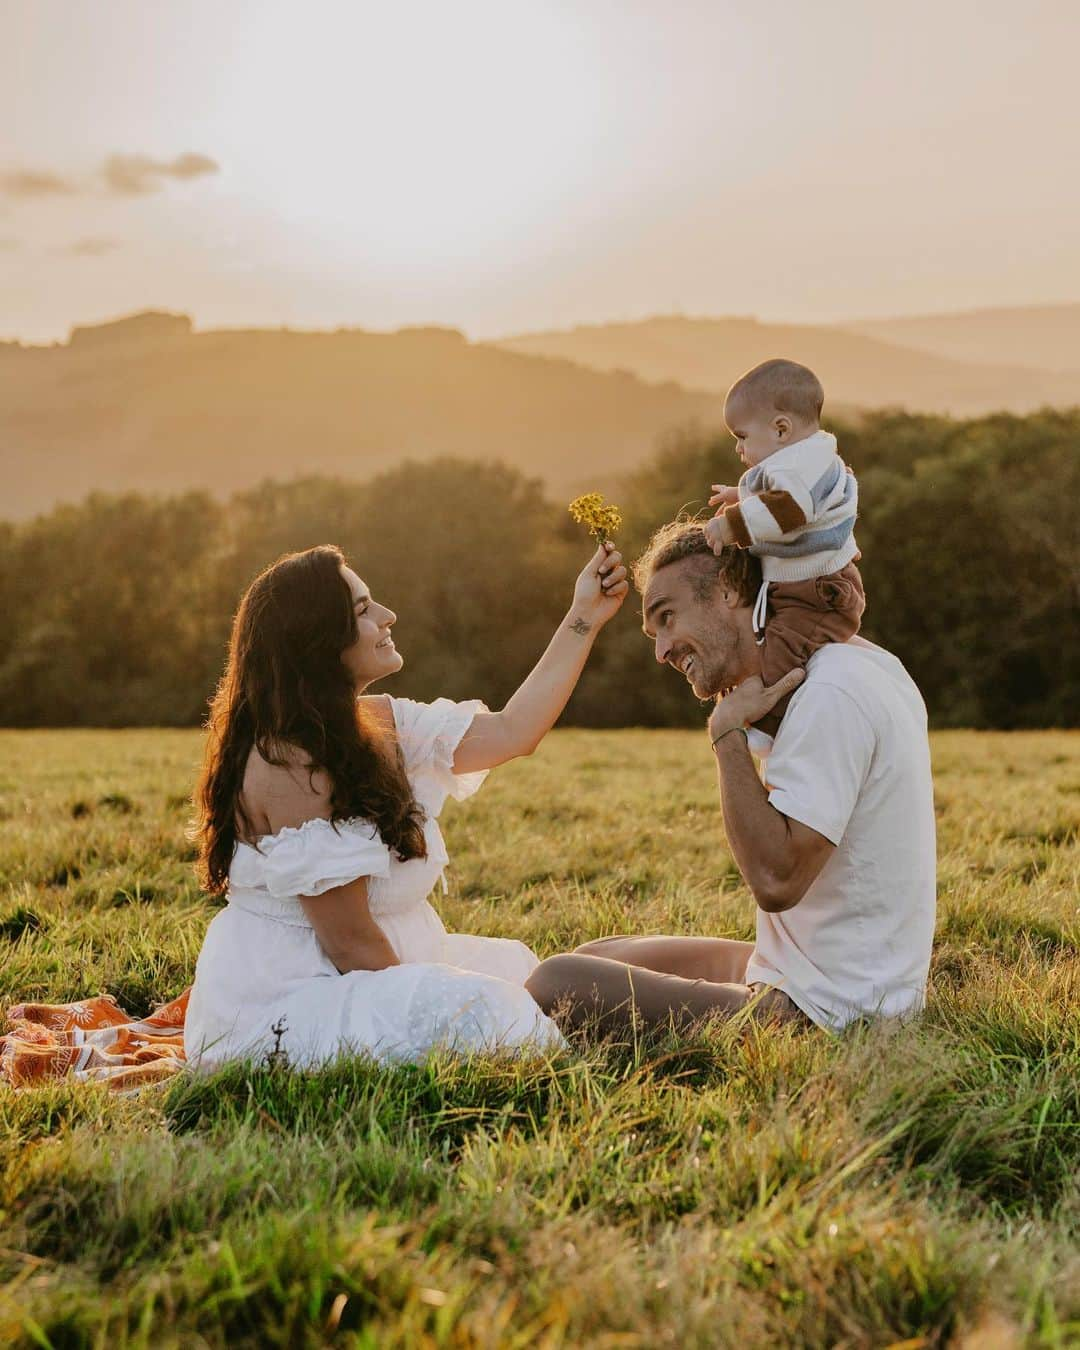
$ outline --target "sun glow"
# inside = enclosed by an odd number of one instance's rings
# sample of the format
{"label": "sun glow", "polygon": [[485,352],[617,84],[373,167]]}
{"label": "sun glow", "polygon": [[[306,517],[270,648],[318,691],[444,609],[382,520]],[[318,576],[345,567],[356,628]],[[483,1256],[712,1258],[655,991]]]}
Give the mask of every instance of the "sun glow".
{"label": "sun glow", "polygon": [[[484,0],[186,0],[182,6],[113,0],[106,7],[39,0],[6,13],[0,51],[0,123],[13,131],[0,158],[0,336],[37,340],[64,337],[69,326],[147,307],[190,311],[199,325],[393,326],[441,322],[480,336],[677,311],[810,321],[1067,299],[1078,293],[1077,178],[1060,170],[1073,148],[1072,59],[1080,36],[1080,8],[1068,0],[1049,0],[1021,14],[1005,0],[981,2],[976,62],[968,7],[913,0],[903,7],[736,0]],[[167,170],[117,178],[115,161]],[[184,154],[221,169],[184,177]]]}
{"label": "sun glow", "polygon": [[526,61],[511,7],[492,7],[489,22],[462,28],[453,7],[423,9],[407,6],[338,12],[333,28],[300,18],[300,10],[259,10],[252,42],[258,49],[242,68],[243,78],[223,92],[222,120],[252,181],[244,195],[286,227],[335,254],[424,269],[511,250],[557,226],[562,202],[584,191],[614,110],[615,90],[588,68],[571,23],[557,12],[531,11]]}

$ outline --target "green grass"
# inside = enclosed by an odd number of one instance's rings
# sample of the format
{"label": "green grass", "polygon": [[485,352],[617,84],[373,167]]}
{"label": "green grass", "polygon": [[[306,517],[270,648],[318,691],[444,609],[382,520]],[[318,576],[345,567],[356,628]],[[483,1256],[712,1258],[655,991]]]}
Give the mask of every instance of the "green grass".
{"label": "green grass", "polygon": [[[916,1027],[857,1027],[838,1040],[794,1029],[713,1028],[680,1042],[578,1047],[547,1062],[435,1057],[421,1065],[382,1070],[361,1058],[310,1075],[246,1066],[121,1097],[62,1084],[0,1097],[0,1342],[31,1346],[255,1345],[450,1346],[1062,1346],[1080,1344],[1080,734],[941,734],[934,739],[940,858],[940,912],[929,1009]],[[707,746],[688,732],[564,732],[554,734],[533,759],[501,769],[474,802],[446,811],[452,887],[438,905],[451,928],[521,937],[545,955],[607,932],[683,931],[751,938],[754,908],[725,847]],[[24,997],[59,1001],[105,991],[139,1014],[188,984],[212,908],[196,889],[184,826],[201,741],[194,732],[0,732],[0,1007]]]}

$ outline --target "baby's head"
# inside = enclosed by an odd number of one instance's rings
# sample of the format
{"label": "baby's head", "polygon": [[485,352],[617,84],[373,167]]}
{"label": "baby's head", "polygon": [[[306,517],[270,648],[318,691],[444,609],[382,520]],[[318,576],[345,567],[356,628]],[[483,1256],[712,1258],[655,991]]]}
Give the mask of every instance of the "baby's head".
{"label": "baby's head", "polygon": [[773,359],[756,366],[738,379],[727,392],[724,410],[724,419],[729,430],[736,439],[739,456],[748,467],[752,467],[782,448],[804,439],[817,431],[824,398],[823,386],[813,372],[803,365],[784,359]]}

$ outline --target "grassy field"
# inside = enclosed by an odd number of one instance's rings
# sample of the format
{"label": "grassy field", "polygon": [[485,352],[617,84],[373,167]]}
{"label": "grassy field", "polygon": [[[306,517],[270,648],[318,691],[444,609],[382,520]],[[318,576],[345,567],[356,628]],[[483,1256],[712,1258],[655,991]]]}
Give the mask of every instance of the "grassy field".
{"label": "grassy field", "polygon": [[[835,1040],[816,1032],[713,1028],[686,1042],[580,1048],[547,1063],[440,1059],[392,1071],[351,1060],[315,1076],[248,1067],[112,1099],[96,1088],[0,1089],[0,1342],[44,1346],[211,1345],[500,1346],[1059,1346],[1080,1344],[1080,734],[946,734],[934,739],[940,858],[940,915],[929,1009],[917,1027],[860,1029]],[[501,769],[473,803],[447,809],[451,894],[438,905],[452,928],[522,937],[544,955],[613,931],[753,935],[753,906],[724,845],[707,745],[688,732],[556,732],[533,759]],[[189,984],[211,907],[196,890],[184,828],[200,742],[195,732],[0,732],[0,1008],[25,997],[57,1001],[108,991],[139,1015]]]}

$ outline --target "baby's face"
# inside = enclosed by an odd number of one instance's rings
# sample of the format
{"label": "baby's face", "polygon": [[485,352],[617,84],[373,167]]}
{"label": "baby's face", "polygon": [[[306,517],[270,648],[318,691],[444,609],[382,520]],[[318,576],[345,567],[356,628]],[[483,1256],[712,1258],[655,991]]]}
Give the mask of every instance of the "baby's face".
{"label": "baby's face", "polygon": [[747,467],[753,467],[778,450],[785,444],[787,438],[775,424],[776,418],[770,411],[750,406],[737,400],[727,404],[724,411],[725,420],[729,430],[735,439],[737,453]]}

